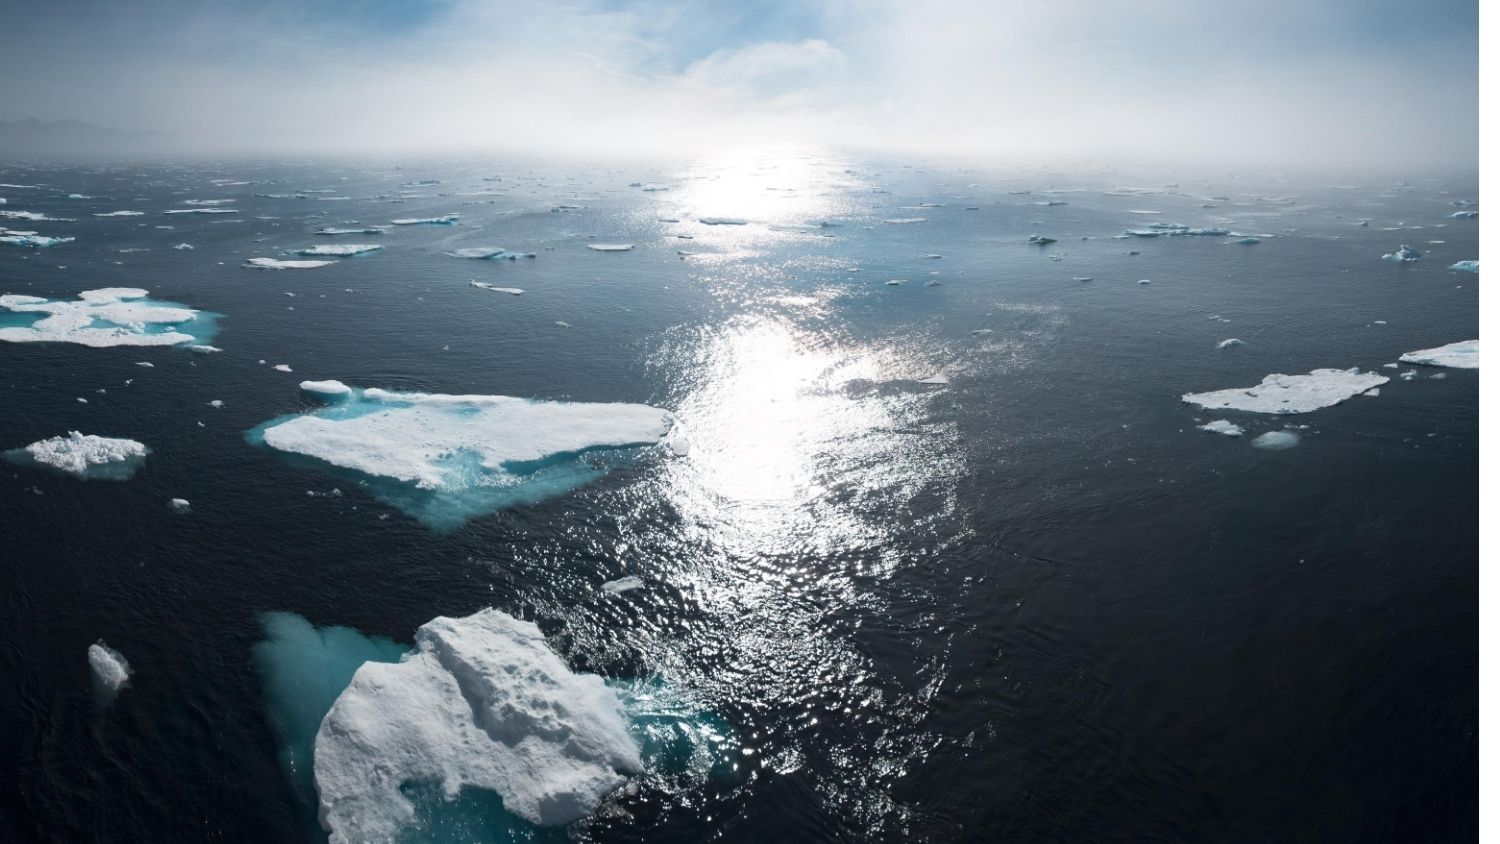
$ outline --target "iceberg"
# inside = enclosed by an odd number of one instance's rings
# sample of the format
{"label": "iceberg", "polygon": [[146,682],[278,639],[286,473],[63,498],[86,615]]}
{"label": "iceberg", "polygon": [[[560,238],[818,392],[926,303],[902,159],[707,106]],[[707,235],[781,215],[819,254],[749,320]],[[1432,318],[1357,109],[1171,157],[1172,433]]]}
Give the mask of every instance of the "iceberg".
{"label": "iceberg", "polygon": [[210,340],[216,329],[217,314],[202,312],[167,302],[147,300],[148,291],[136,288],[103,288],[81,292],[77,301],[52,300],[28,295],[0,295],[0,308],[19,316],[0,313],[0,342],[69,342],[91,347],[176,345]]}
{"label": "iceberg", "polygon": [[0,228],[0,242],[30,248],[43,248],[74,241],[75,237],[61,237],[40,235],[34,232],[7,231]]}
{"label": "iceberg", "polygon": [[611,594],[618,594],[643,588],[644,583],[638,576],[630,575],[603,583],[600,588],[603,592]]}
{"label": "iceberg", "polygon": [[168,501],[167,506],[169,511],[178,514],[185,514],[190,512],[191,506],[188,500],[180,498],[173,498]]}
{"label": "iceberg", "polygon": [[1459,211],[1453,212],[1449,217],[1453,219],[1476,219],[1479,215],[1478,211],[1467,210],[1469,211]]}
{"label": "iceberg", "polygon": [[1399,263],[1409,263],[1421,260],[1422,254],[1409,245],[1403,243],[1396,252],[1383,255],[1381,259]]}
{"label": "iceberg", "polygon": [[375,244],[339,244],[337,245],[320,245],[298,250],[296,254],[306,256],[326,256],[347,257],[371,253],[382,250],[383,246]]}
{"label": "iceberg", "polygon": [[344,235],[384,235],[386,227],[378,227],[356,228],[347,228],[325,227],[314,232],[315,235],[329,236]]}
{"label": "iceberg", "polygon": [[882,220],[884,223],[896,225],[905,224],[911,224],[927,222],[927,218],[923,217],[913,217],[909,218],[894,218]]}
{"label": "iceberg", "polygon": [[163,211],[164,214],[234,214],[239,213],[238,209],[209,208],[201,207],[178,209],[171,209]]}
{"label": "iceberg", "polygon": [[1399,361],[1406,363],[1454,368],[1479,369],[1479,343],[1478,339],[1451,343],[1440,347],[1409,352],[1400,356]]}
{"label": "iceberg", "polygon": [[14,463],[45,468],[88,480],[129,480],[143,464],[150,451],[144,444],[134,440],[87,435],[72,430],[69,434],[35,442],[22,448],[9,450],[3,453],[4,457]]}
{"label": "iceberg", "polygon": [[1225,420],[1216,420],[1197,426],[1199,430],[1216,433],[1231,437],[1239,437],[1243,435],[1244,429],[1240,426]]}
{"label": "iceberg", "polygon": [[1270,374],[1254,387],[1229,389],[1210,392],[1183,394],[1182,401],[1207,409],[1223,409],[1272,414],[1288,414],[1305,413],[1332,406],[1389,381],[1387,377],[1372,373],[1363,373],[1357,369],[1317,369],[1305,375]]}
{"label": "iceberg", "polygon": [[489,608],[463,618],[438,617],[418,628],[415,649],[398,663],[369,662],[360,667],[323,720],[314,743],[314,771],[319,798],[319,819],[333,842],[394,841],[418,816],[405,785],[439,785],[446,799],[456,799],[463,787],[490,791],[500,796],[506,811],[537,826],[560,826],[590,815],[603,798],[645,767],[620,696],[595,674],[575,674],[547,645],[537,625]]}
{"label": "iceberg", "polygon": [[0,218],[19,219],[26,220],[30,222],[47,221],[71,221],[64,218],[56,218],[50,217],[40,212],[0,210]]}
{"label": "iceberg", "polygon": [[311,459],[313,466],[368,482],[372,494],[441,533],[457,529],[471,518],[558,495],[593,481],[666,437],[675,423],[669,412],[642,404],[549,402],[501,396],[406,393],[375,389],[352,389],[325,408],[273,420],[247,432],[247,438],[296,459]]}
{"label": "iceberg", "polygon": [[1283,450],[1295,447],[1301,442],[1297,434],[1287,431],[1272,431],[1260,435],[1251,441],[1251,445],[1256,448],[1268,450]]}
{"label": "iceberg", "polygon": [[102,639],[88,647],[87,655],[94,683],[95,690],[101,702],[108,703],[128,681],[132,671],[126,658],[119,652],[109,647]]}
{"label": "iceberg", "polygon": [[509,252],[503,248],[497,247],[470,247],[456,249],[448,253],[452,257],[471,259],[508,259],[513,261],[522,257],[536,259],[536,253],[521,253]]}
{"label": "iceberg", "polygon": [[588,248],[595,251],[606,252],[618,252],[629,251],[633,249],[633,244],[587,244]]}
{"label": "iceberg", "polygon": [[722,225],[740,226],[747,225],[749,221],[741,218],[725,217],[701,217],[697,220],[702,224],[715,226]]}
{"label": "iceberg", "polygon": [[1237,338],[1229,338],[1217,343],[1216,348],[1223,349],[1240,345],[1244,345],[1244,341]]}
{"label": "iceberg", "polygon": [[129,210],[123,210],[119,211],[96,213],[92,216],[101,217],[119,217],[144,216],[145,212]]}
{"label": "iceberg", "polygon": [[247,259],[244,266],[248,268],[275,269],[308,269],[326,266],[335,263],[331,261],[309,260],[284,260],[269,258],[258,257]]}
{"label": "iceberg", "polygon": [[457,223],[460,215],[454,214],[431,218],[404,218],[391,221],[393,225],[452,225]]}
{"label": "iceberg", "polygon": [[1478,260],[1463,260],[1455,263],[1449,266],[1449,270],[1464,271],[1479,274],[1479,264]]}
{"label": "iceberg", "polygon": [[1055,243],[1057,239],[1039,235],[1032,235],[1028,237],[1027,243],[1037,245],[1045,245]]}
{"label": "iceberg", "polygon": [[306,380],[301,382],[299,386],[303,391],[326,396],[347,396],[352,392],[351,388],[337,380]]}

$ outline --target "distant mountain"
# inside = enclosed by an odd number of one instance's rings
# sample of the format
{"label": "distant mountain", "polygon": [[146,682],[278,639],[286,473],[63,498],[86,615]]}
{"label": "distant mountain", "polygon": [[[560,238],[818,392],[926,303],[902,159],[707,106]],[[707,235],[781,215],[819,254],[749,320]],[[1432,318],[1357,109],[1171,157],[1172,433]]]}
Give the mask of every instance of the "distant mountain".
{"label": "distant mountain", "polygon": [[44,122],[31,118],[15,121],[0,121],[0,153],[36,155],[98,155],[127,152],[139,152],[162,146],[171,138],[167,133],[127,131],[71,120]]}

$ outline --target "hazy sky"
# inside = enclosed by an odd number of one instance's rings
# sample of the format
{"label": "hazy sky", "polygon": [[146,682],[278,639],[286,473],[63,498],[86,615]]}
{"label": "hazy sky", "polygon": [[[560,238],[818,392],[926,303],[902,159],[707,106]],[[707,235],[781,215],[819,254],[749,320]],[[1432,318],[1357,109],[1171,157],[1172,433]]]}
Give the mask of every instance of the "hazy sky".
{"label": "hazy sky", "polygon": [[1474,166],[1477,142],[1477,3],[1472,0],[1262,0],[1257,3],[1167,0],[989,0],[700,0],[345,0],[337,2],[218,0],[45,0],[6,16],[0,39],[6,82],[0,89],[0,118],[78,119],[122,128],[167,130],[206,148],[361,150],[521,149],[639,154],[782,140],[811,141],[1031,162],[1150,159],[1179,163],[1436,166]]}

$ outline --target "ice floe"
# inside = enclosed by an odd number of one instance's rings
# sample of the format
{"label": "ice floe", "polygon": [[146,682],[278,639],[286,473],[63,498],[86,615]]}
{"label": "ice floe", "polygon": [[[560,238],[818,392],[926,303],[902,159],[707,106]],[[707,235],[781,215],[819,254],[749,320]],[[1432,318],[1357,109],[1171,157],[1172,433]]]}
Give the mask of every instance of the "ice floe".
{"label": "ice floe", "polygon": [[176,209],[171,209],[163,211],[163,213],[172,215],[179,214],[235,214],[239,213],[238,209],[229,209],[205,207],[194,207],[196,208]]}
{"label": "ice floe", "polygon": [[1443,346],[1410,352],[1401,355],[1399,361],[1407,363],[1455,368],[1479,369],[1479,343],[1478,339],[1451,343]]}
{"label": "ice floe", "polygon": [[456,224],[459,219],[459,215],[455,214],[451,214],[438,217],[426,218],[407,218],[392,220],[393,225],[409,226],[410,225],[451,225]]}
{"label": "ice floe", "polygon": [[618,252],[629,251],[633,249],[633,244],[598,244],[592,243],[586,245],[589,249],[602,252]]}
{"label": "ice floe", "polygon": [[30,248],[44,248],[74,241],[75,237],[44,236],[35,232],[9,231],[0,228],[0,242]]}
{"label": "ice floe", "polygon": [[119,692],[128,681],[132,671],[128,661],[120,652],[109,647],[102,639],[89,646],[87,656],[93,679],[96,692],[102,702],[108,702]]}
{"label": "ice floe", "polygon": [[306,256],[323,256],[346,257],[361,255],[383,250],[383,246],[376,244],[338,244],[336,245],[318,245],[298,250],[296,254]]}
{"label": "ice floe", "polygon": [[393,841],[416,819],[416,807],[404,787],[421,783],[439,785],[450,801],[466,786],[499,794],[507,811],[537,826],[560,826],[590,815],[603,798],[645,767],[620,697],[598,675],[573,673],[549,647],[537,626],[490,608],[464,618],[437,617],[417,630],[415,649],[398,663],[368,662],[359,668],[323,720],[315,741],[314,768],[320,804],[319,817],[332,842]]}
{"label": "ice floe", "polygon": [[268,422],[246,434],[251,441],[368,480],[371,493],[438,531],[457,529],[471,518],[519,504],[532,503],[591,482],[667,436],[674,424],[669,412],[642,404],[549,402],[501,396],[407,393],[375,389],[352,389],[325,408]]}
{"label": "ice floe", "polygon": [[345,383],[335,380],[303,380],[299,386],[301,390],[319,395],[340,397],[349,395],[352,391]]}
{"label": "ice floe", "polygon": [[284,260],[272,258],[257,257],[247,259],[244,266],[248,268],[275,269],[308,269],[326,266],[336,262],[316,260]]}
{"label": "ice floe", "polygon": [[167,506],[168,510],[177,514],[185,514],[191,511],[191,506],[188,500],[180,498],[173,498],[168,501]]}
{"label": "ice floe", "polygon": [[1235,346],[1244,345],[1244,341],[1237,338],[1228,338],[1216,344],[1216,348],[1221,349],[1229,348]]}
{"label": "ice floe", "polygon": [[536,258],[536,252],[522,253],[510,252],[500,247],[467,247],[452,250],[447,254],[453,257],[469,259],[503,259],[516,260],[523,257],[532,259]]}
{"label": "ice floe", "polygon": [[1262,434],[1252,440],[1251,445],[1256,448],[1268,450],[1283,450],[1295,447],[1300,443],[1300,437],[1295,433],[1288,431],[1270,431]]}
{"label": "ice floe", "polygon": [[1027,243],[1037,245],[1045,245],[1055,243],[1057,239],[1040,235],[1032,235],[1027,238]]}
{"label": "ice floe", "polygon": [[700,217],[697,221],[704,225],[711,225],[716,226],[721,225],[740,226],[747,225],[749,221],[741,218],[725,217]]}
{"label": "ice floe", "polygon": [[119,210],[121,211],[95,213],[93,216],[100,217],[123,217],[144,216],[146,212],[130,210]]}
{"label": "ice floe", "polygon": [[1305,375],[1270,374],[1254,387],[1185,394],[1181,400],[1208,409],[1224,409],[1273,414],[1305,413],[1332,406],[1389,381],[1387,377],[1373,373],[1364,373],[1356,369],[1317,369]]}
{"label": "ice floe", "polygon": [[1463,260],[1455,263],[1449,266],[1450,270],[1464,271],[1479,274],[1479,260]]}
{"label": "ice floe", "polygon": [[1240,426],[1226,420],[1212,420],[1202,425],[1197,426],[1199,430],[1220,434],[1231,437],[1239,437],[1243,435],[1244,429]]}
{"label": "ice floe", "polygon": [[1422,253],[1407,244],[1402,244],[1396,252],[1383,255],[1381,259],[1399,263],[1409,263],[1417,261],[1421,259]]}
{"label": "ice floe", "polygon": [[387,227],[381,226],[374,226],[376,227],[353,228],[324,227],[314,232],[315,235],[329,236],[346,235],[383,235]]}
{"label": "ice floe", "polygon": [[75,430],[65,435],[38,441],[24,447],[3,452],[5,458],[18,464],[41,467],[72,475],[81,479],[116,480],[128,480],[144,463],[150,451],[143,443],[130,439],[85,435]]}
{"label": "ice floe", "polygon": [[630,575],[602,583],[600,590],[610,594],[617,594],[642,588],[645,584],[638,576]]}
{"label": "ice floe", "polygon": [[77,300],[53,300],[27,295],[0,295],[0,308],[20,317],[0,313],[0,342],[68,342],[92,347],[173,345],[211,339],[216,315],[168,303],[149,300],[147,290],[135,288],[102,288],[82,292]]}

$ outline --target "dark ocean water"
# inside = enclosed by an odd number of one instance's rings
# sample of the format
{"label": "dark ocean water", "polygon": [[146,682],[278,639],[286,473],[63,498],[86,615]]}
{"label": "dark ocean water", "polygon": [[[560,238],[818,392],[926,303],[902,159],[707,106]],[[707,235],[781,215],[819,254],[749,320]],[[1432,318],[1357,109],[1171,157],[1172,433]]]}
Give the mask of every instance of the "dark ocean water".
{"label": "dark ocean water", "polygon": [[[319,829],[283,773],[254,651],[274,610],[407,643],[425,621],[491,606],[536,622],[574,670],[670,685],[722,719],[735,744],[706,778],[651,771],[564,834],[585,841],[1407,841],[1472,839],[1477,811],[1478,371],[1384,365],[1405,352],[1478,337],[1478,276],[1445,268],[1478,255],[1477,220],[1449,217],[1478,191],[1473,176],[1327,187],[1333,181],[990,173],[783,150],[654,167],[559,167],[529,162],[217,162],[50,166],[0,162],[6,205],[70,221],[0,220],[1,227],[77,238],[43,250],[0,244],[0,292],[63,298],[104,286],[148,287],[152,297],[218,313],[218,353],[0,343],[0,450],[73,431],[143,440],[154,453],[129,482],[88,481],[0,463],[0,840],[310,841]],[[438,534],[343,479],[247,444],[247,429],[318,404],[297,389],[304,377],[393,389],[652,404],[672,410],[693,438],[688,457],[648,455],[574,491]],[[1253,385],[1268,373],[1355,366],[1394,376],[1379,394],[1290,419],[1196,410],[1182,393]],[[331,242],[383,243],[384,251],[313,270],[245,270],[242,261]],[[135,676],[107,707],[94,697],[85,650],[100,637],[129,657]],[[1111,238],[1157,221],[1272,235],[1251,246],[1223,237]],[[396,227],[379,236],[314,237],[316,228],[450,213],[459,225]],[[1252,449],[1249,438],[1289,422],[1309,426],[1289,451]],[[444,254],[471,245],[538,253],[534,260],[476,262]],[[233,199],[234,215],[162,215],[192,199]],[[1245,425],[1241,440],[1195,430],[1212,417]],[[1405,242],[1429,254],[1410,266],[1380,260]],[[644,589],[606,596],[600,583],[639,575]],[[629,253],[592,252],[590,241],[635,244]],[[471,279],[527,291],[516,297],[471,287]],[[748,225],[703,225],[710,216],[747,218]]]}

